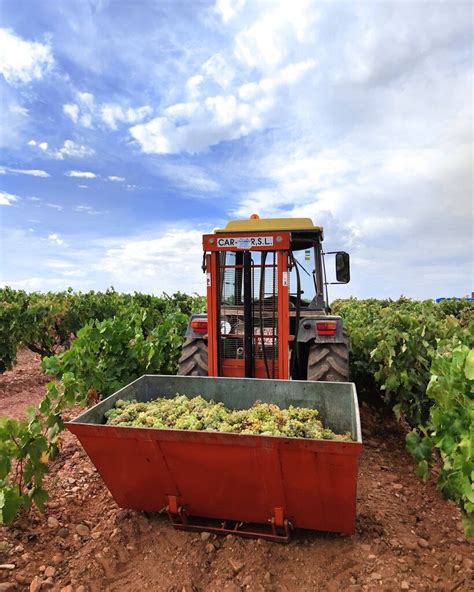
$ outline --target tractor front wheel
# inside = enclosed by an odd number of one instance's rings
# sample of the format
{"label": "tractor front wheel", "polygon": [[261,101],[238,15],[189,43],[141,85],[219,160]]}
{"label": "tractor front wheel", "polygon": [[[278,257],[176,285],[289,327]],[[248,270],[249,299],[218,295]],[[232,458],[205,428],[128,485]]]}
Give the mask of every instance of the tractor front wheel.
{"label": "tractor front wheel", "polygon": [[187,339],[183,345],[181,356],[178,362],[178,375],[191,376],[208,376],[208,347],[206,342],[202,339]]}
{"label": "tractor front wheel", "polygon": [[307,373],[307,380],[312,381],[327,381],[344,382],[349,381],[349,355],[347,343],[327,343],[317,344],[315,343],[310,346],[308,358]]}

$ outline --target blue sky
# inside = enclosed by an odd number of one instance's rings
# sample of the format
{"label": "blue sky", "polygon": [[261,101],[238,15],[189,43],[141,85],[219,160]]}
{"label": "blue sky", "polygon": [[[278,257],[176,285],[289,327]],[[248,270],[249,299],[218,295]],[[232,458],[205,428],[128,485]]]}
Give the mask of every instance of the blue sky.
{"label": "blue sky", "polygon": [[257,1],[59,0],[52,2],[1,0],[0,5],[0,232],[0,284],[27,289],[104,289],[111,285],[121,290],[205,292],[201,269],[201,234],[254,211],[262,216],[308,216],[325,227],[326,250],[345,249],[352,254],[352,283],[332,290],[332,297],[462,296],[473,290],[472,64],[472,6],[470,2],[375,2]]}

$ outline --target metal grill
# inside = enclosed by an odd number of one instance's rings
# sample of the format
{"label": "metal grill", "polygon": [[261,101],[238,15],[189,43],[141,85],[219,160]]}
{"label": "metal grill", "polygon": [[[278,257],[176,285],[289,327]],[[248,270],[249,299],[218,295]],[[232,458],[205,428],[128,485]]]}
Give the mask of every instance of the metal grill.
{"label": "metal grill", "polygon": [[250,325],[253,339],[245,341],[244,284],[244,262],[245,256],[243,251],[231,252],[219,252],[218,263],[218,281],[217,326],[219,371],[219,375],[233,375],[230,369],[240,365],[230,361],[241,360],[240,368],[245,358],[245,348],[250,346],[253,363],[253,376],[275,378],[278,364],[278,299],[277,260],[275,252],[249,251],[250,275],[251,314]]}

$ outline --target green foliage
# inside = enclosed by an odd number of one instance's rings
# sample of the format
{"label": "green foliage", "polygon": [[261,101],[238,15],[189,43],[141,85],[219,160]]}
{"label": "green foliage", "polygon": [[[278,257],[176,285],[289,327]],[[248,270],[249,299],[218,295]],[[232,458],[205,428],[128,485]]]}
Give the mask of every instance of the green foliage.
{"label": "green foliage", "polygon": [[318,416],[318,410],[291,406],[287,409],[282,409],[274,404],[255,402],[251,409],[237,410],[226,408],[222,402],[208,401],[200,396],[191,398],[178,394],[173,398],[158,398],[145,402],[118,400],[115,407],[106,412],[107,423],[111,425],[145,427],[160,429],[174,429],[208,431],[274,436],[310,438],[315,439],[351,440],[351,434],[338,435],[324,427]]}
{"label": "green foliage", "polygon": [[48,462],[56,457],[59,451],[59,434],[64,428],[61,413],[66,406],[79,401],[76,397],[70,377],[66,377],[60,389],[54,382],[48,383],[46,395],[37,409],[32,407],[27,410],[27,419],[21,421],[6,417],[0,418],[0,523],[11,523],[21,508],[30,508],[34,503],[41,511],[48,497],[43,485],[44,477],[48,470]]}
{"label": "green foliage", "polygon": [[41,510],[48,496],[42,484],[50,462],[59,452],[59,436],[64,427],[61,413],[66,407],[76,404],[85,405],[90,396],[95,394],[108,395],[146,372],[163,373],[174,373],[183,337],[190,313],[204,311],[205,299],[179,293],[172,296],[157,297],[140,294],[120,294],[111,289],[104,293],[74,293],[70,290],[61,293],[31,294],[7,288],[0,290],[0,372],[14,364],[17,348],[22,344],[43,355],[52,353],[58,348],[70,348],[55,356],[45,357],[43,361],[45,371],[61,379],[59,383],[49,382],[46,394],[36,410],[32,408],[28,410],[27,419],[22,421],[6,417],[0,419],[0,523],[10,523],[20,510],[29,508],[33,503]]}
{"label": "green foliage", "polygon": [[21,309],[19,304],[2,301],[0,303],[0,373],[10,369],[15,362],[17,349],[21,340],[21,329],[19,324],[20,312]]}
{"label": "green foliage", "polygon": [[171,296],[165,294],[159,297],[137,293],[132,295],[118,293],[112,288],[103,293],[91,291],[86,293],[75,293],[70,289],[64,292],[32,293],[7,288],[0,289],[0,373],[10,368],[15,361],[17,348],[23,345],[44,357],[53,355],[59,351],[68,348],[82,327],[93,321],[102,321],[116,317],[126,318],[135,310],[144,308],[147,312],[147,323],[143,328],[145,332],[154,330],[170,312],[180,312],[185,315],[205,310],[205,298],[197,296],[189,296],[179,292]]}
{"label": "green foliage", "polygon": [[402,298],[397,301],[383,300],[343,300],[334,302],[333,311],[341,315],[350,338],[351,370],[359,391],[372,398],[380,392],[382,401],[391,405],[398,417],[404,416],[415,428],[407,435],[406,446],[417,462],[417,475],[426,481],[433,459],[433,451],[438,449],[442,463],[437,485],[444,495],[456,501],[461,507],[466,533],[474,533],[474,358],[473,344],[474,320],[474,302],[466,300],[446,300],[437,305],[431,301],[417,302]]}
{"label": "green foliage", "polygon": [[427,395],[433,403],[427,423],[407,435],[407,447],[418,462],[418,474],[426,479],[433,458],[432,453],[433,449],[437,449],[441,455],[442,466],[438,480],[438,486],[444,495],[456,501],[461,507],[466,534],[470,536],[474,535],[474,349],[474,322],[470,328],[453,338],[440,340],[431,365],[431,376],[427,390]]}
{"label": "green foliage", "polygon": [[[398,301],[384,300],[362,300],[352,299],[336,301],[333,305],[333,312],[342,316],[350,338],[351,372],[360,392],[365,392],[370,398],[380,393],[384,403],[390,404],[399,418],[403,414],[412,425],[423,423],[428,417],[430,402],[426,389],[430,379],[430,368],[432,359],[437,347],[437,338],[454,336],[462,331],[469,318],[473,319],[474,307],[470,301],[443,301],[444,307],[429,301],[414,301],[401,297]],[[455,308],[459,317],[447,315],[446,311],[450,312]],[[448,308],[452,302],[454,308]]]}
{"label": "green foliage", "polygon": [[[35,503],[39,508],[47,498],[42,485],[48,462],[58,451],[58,436],[63,428],[61,413],[65,406],[85,402],[90,395],[107,396],[144,373],[175,373],[183,337],[190,313],[205,311],[205,299],[181,294],[157,297],[136,293],[132,295],[121,294],[112,289],[104,293],[28,293],[0,288],[0,373],[14,363],[17,347],[25,345],[44,356],[44,370],[62,380],[58,385],[50,383],[45,397],[36,411],[30,411],[26,421],[18,421],[6,418],[0,420],[0,520],[10,522],[18,511]],[[416,428],[407,435],[407,447],[418,463],[417,474],[426,480],[436,451],[443,461],[438,483],[443,494],[457,501],[462,509],[466,532],[474,532],[474,463],[474,354],[473,350],[474,303],[466,300],[446,300],[438,304],[429,301],[419,302],[400,297],[398,301],[350,299],[333,303],[333,312],[342,316],[350,337],[351,371],[360,393],[390,405],[398,416],[403,416]]]}
{"label": "green foliage", "polygon": [[130,307],[127,316],[115,317],[101,321],[90,321],[78,333],[69,350],[57,355],[43,360],[43,369],[48,373],[62,379],[66,373],[73,375],[78,394],[85,396],[89,393],[94,392],[101,396],[107,396],[144,374],[148,373],[171,374],[176,372],[184,333],[188,322],[188,316],[168,305],[164,309],[162,318],[141,308]]}

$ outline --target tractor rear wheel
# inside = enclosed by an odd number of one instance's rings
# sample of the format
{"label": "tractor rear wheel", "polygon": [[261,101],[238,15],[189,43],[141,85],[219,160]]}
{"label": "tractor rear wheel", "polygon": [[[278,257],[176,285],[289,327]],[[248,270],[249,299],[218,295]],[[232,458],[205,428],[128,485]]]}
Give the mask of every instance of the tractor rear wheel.
{"label": "tractor rear wheel", "polygon": [[307,369],[307,380],[312,381],[327,381],[344,382],[349,381],[349,355],[347,343],[327,343],[317,344],[315,343],[310,346],[309,351]]}
{"label": "tractor rear wheel", "polygon": [[208,376],[208,347],[206,342],[202,339],[187,339],[183,345],[181,356],[178,362],[178,375],[193,376]]}

